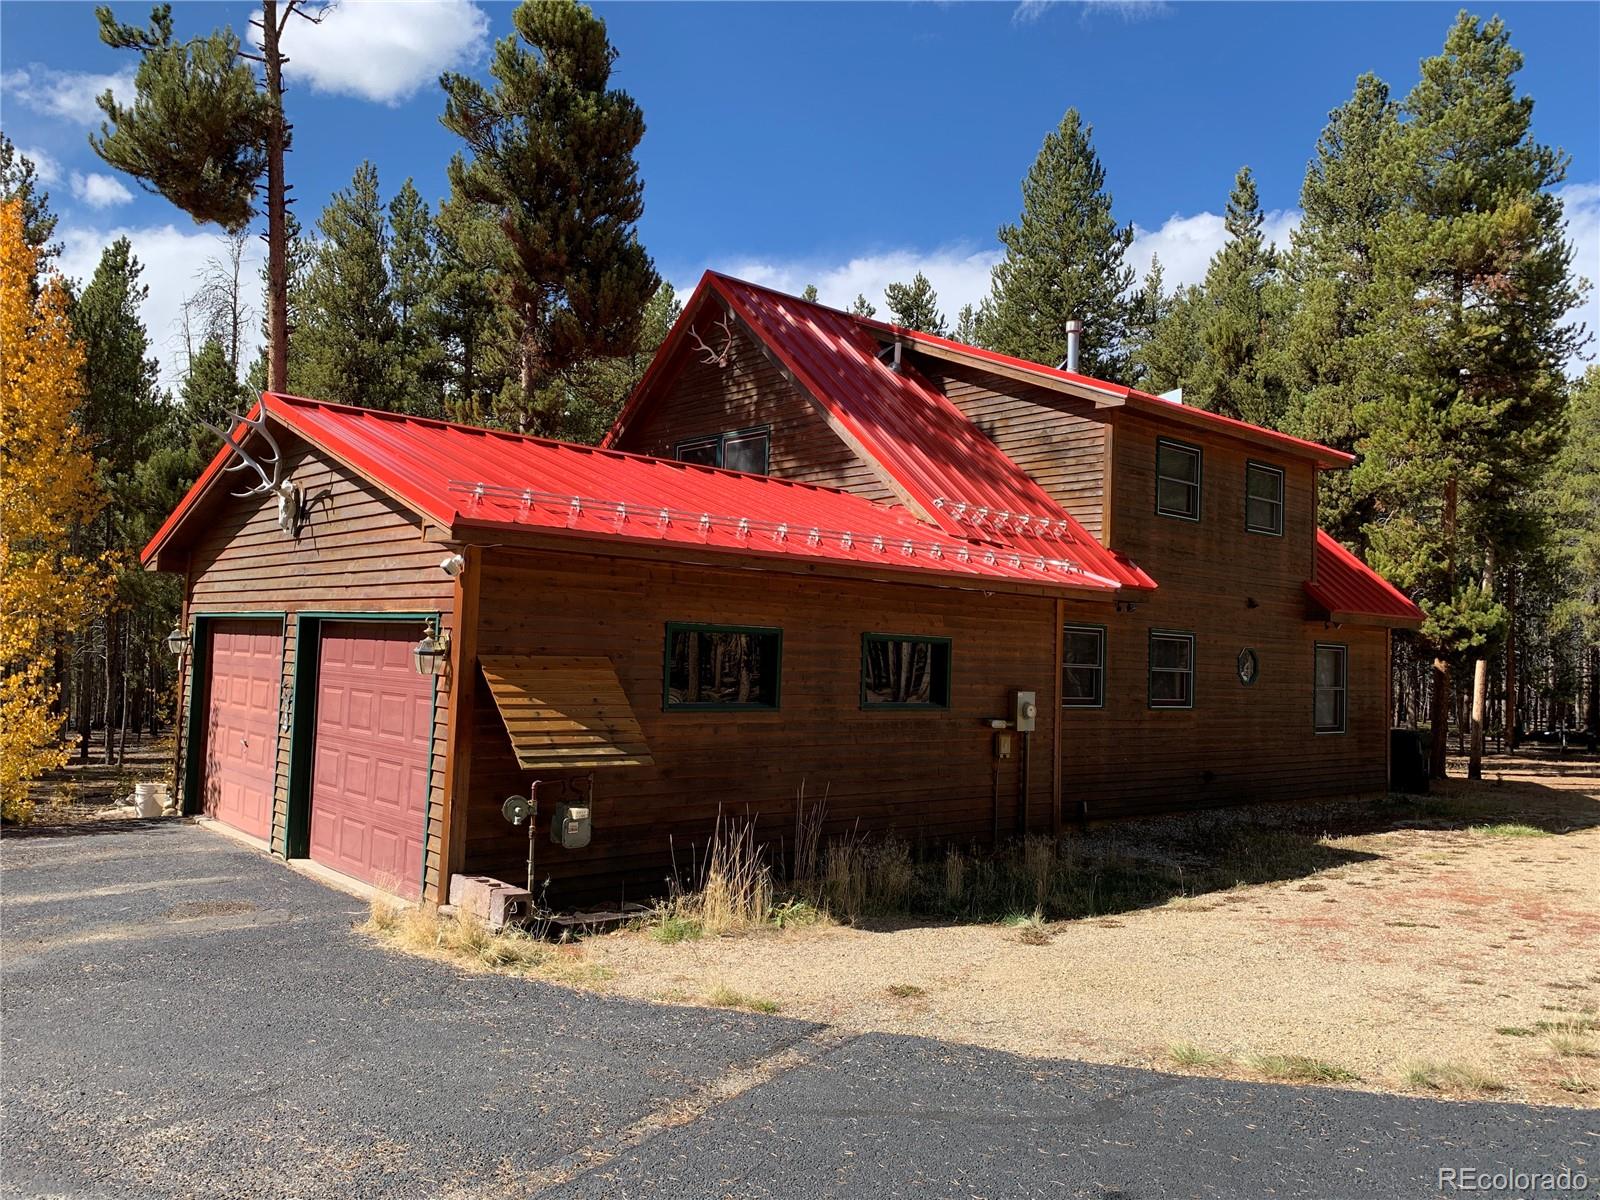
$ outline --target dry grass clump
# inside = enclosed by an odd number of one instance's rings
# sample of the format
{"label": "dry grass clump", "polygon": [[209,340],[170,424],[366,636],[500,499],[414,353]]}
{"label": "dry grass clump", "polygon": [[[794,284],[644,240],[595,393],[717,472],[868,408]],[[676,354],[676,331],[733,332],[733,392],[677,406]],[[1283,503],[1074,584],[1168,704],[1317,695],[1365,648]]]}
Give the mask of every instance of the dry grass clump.
{"label": "dry grass clump", "polygon": [[705,997],[707,1003],[714,1007],[736,1009],[769,1014],[778,1012],[780,1006],[774,1001],[738,991],[725,985],[720,985]]}
{"label": "dry grass clump", "polygon": [[494,933],[480,920],[464,915],[445,916],[432,906],[402,906],[377,898],[371,903],[368,919],[356,928],[385,944],[405,952],[445,961],[474,970],[489,970],[520,974],[537,972],[568,975],[574,981],[585,972],[574,972],[567,956],[558,956],[552,946],[514,928]]}
{"label": "dry grass clump", "polygon": [[1032,914],[1010,914],[1001,924],[1012,930],[1016,940],[1027,945],[1042,945],[1049,944],[1052,938],[1041,911],[1036,909]]}
{"label": "dry grass clump", "polygon": [[1507,838],[1538,838],[1554,836],[1547,831],[1522,822],[1501,822],[1497,823],[1472,825],[1468,827],[1468,832],[1477,836]]}
{"label": "dry grass clump", "polygon": [[1540,1028],[1547,1032],[1547,1044],[1558,1057],[1591,1059],[1600,1058],[1600,1044],[1593,1035],[1596,1024],[1592,1019],[1576,1017],[1554,1022],[1539,1022]]}
{"label": "dry grass clump", "polygon": [[1404,1076],[1406,1084],[1425,1090],[1457,1095],[1490,1094],[1503,1091],[1506,1085],[1472,1065],[1452,1062],[1420,1061],[1408,1067]]}
{"label": "dry grass clump", "polygon": [[926,996],[926,990],[920,986],[902,983],[890,985],[885,988],[887,994],[897,999],[918,999]]}
{"label": "dry grass clump", "polygon": [[1264,1054],[1251,1056],[1247,1064],[1261,1076],[1272,1081],[1296,1083],[1331,1083],[1360,1081],[1360,1076],[1346,1069],[1319,1059],[1301,1055]]}
{"label": "dry grass clump", "polygon": [[1167,1057],[1174,1065],[1184,1069],[1208,1071],[1225,1069],[1235,1064],[1232,1055],[1204,1050],[1188,1042],[1174,1044],[1168,1047]]}

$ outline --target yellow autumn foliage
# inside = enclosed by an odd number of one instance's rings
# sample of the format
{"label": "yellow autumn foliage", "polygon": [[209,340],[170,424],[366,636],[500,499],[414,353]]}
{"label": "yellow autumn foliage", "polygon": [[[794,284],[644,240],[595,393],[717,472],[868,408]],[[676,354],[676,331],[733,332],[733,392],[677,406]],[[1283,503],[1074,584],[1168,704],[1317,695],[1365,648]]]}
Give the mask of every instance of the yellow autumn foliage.
{"label": "yellow autumn foliage", "polygon": [[7,819],[25,819],[32,811],[26,797],[26,782],[66,760],[59,717],[52,711],[56,686],[51,677],[51,662],[60,637],[77,629],[106,582],[103,567],[72,552],[72,530],[92,520],[104,503],[90,455],[85,450],[73,416],[83,394],[83,352],[73,336],[65,284],[54,274],[37,287],[38,257],[24,237],[20,200],[0,203],[0,811]]}

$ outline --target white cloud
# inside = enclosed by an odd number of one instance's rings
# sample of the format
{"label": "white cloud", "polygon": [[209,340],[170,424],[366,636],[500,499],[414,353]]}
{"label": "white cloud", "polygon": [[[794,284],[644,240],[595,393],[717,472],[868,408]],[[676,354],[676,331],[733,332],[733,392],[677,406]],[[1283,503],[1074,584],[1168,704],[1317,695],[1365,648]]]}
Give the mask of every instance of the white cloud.
{"label": "white cloud", "polygon": [[[85,283],[92,275],[106,246],[119,237],[126,236],[143,267],[142,281],[150,289],[141,311],[154,356],[160,360],[162,385],[176,388],[184,369],[181,316],[184,299],[196,290],[197,278],[208,259],[222,255],[226,239],[213,231],[183,231],[169,223],[159,226],[99,228],[64,223],[57,233],[64,247],[59,266],[65,274]],[[242,280],[247,302],[256,315],[246,326],[246,343],[241,352],[242,366],[252,363],[263,340],[260,333],[260,274],[265,250],[258,238],[249,240]]]}
{"label": "white cloud", "polygon": [[[1202,282],[1212,256],[1222,247],[1226,239],[1223,215],[1202,211],[1190,216],[1173,215],[1158,229],[1150,231],[1135,224],[1135,238],[1126,257],[1141,279],[1150,266],[1152,256],[1160,257],[1166,289]],[[1266,239],[1287,250],[1291,233],[1303,215],[1299,210],[1273,210],[1264,215],[1263,233]]]}
{"label": "white cloud", "polygon": [[1573,271],[1593,284],[1587,296],[1568,315],[1569,320],[1584,323],[1592,340],[1567,365],[1569,373],[1580,373],[1586,363],[1600,359],[1600,182],[1567,185],[1556,193],[1563,201],[1567,223],[1567,235],[1574,248]]}
{"label": "white cloud", "polygon": [[[736,259],[720,267],[729,274],[797,295],[810,283],[817,286],[821,303],[847,309],[858,294],[865,295],[883,318],[888,315],[883,293],[889,283],[910,281],[919,270],[930,279],[938,296],[941,310],[952,325],[963,304],[977,305],[988,294],[991,268],[1001,257],[1000,248],[976,249],[969,245],[953,245],[926,252],[909,249],[898,249],[854,257],[842,263],[817,259],[782,262],[768,259]],[[674,284],[686,296],[696,280],[689,280],[687,288]]]}
{"label": "white cloud", "polygon": [[292,18],[284,33],[283,46],[291,61],[286,69],[291,80],[304,79],[317,92],[349,95],[394,106],[436,80],[441,72],[475,61],[486,45],[490,18],[470,0],[343,0],[308,10],[318,23]]}
{"label": "white cloud", "polygon": [[[1078,4],[1083,22],[1088,22],[1091,16],[1104,13],[1119,16],[1125,21],[1138,21],[1166,15],[1172,10],[1167,0],[1079,0]],[[1019,0],[1012,12],[1012,24],[1030,24],[1038,20],[1048,11],[1061,5],[1059,0]]]}
{"label": "white cloud", "polygon": [[110,74],[57,70],[34,63],[0,75],[0,89],[9,97],[37,112],[86,126],[98,126],[103,116],[97,104],[98,97],[110,88],[119,102],[130,103],[134,92],[132,67]]}
{"label": "white cloud", "polygon": [[71,187],[74,197],[93,208],[100,209],[130,202],[134,194],[115,176],[93,172],[86,174],[74,171],[71,177]]}
{"label": "white cloud", "polygon": [[22,157],[27,159],[33,164],[37,178],[45,184],[55,184],[61,182],[63,176],[60,164],[51,154],[37,148],[18,146],[17,153]]}

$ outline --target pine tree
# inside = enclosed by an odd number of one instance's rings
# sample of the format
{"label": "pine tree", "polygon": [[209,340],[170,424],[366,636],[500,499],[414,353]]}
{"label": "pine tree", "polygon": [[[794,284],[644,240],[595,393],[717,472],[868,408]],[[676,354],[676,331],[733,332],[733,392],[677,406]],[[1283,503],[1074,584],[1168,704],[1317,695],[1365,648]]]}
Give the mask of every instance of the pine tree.
{"label": "pine tree", "polygon": [[443,351],[439,344],[433,305],[439,284],[434,224],[426,203],[408,178],[389,206],[391,235],[389,249],[390,294],[398,339],[398,369],[405,386],[409,411],[436,417],[444,415],[443,377]]}
{"label": "pine tree", "polygon": [[818,288],[814,283],[808,283],[805,287],[802,293],[802,299],[812,303],[818,303],[820,294]]}
{"label": "pine tree", "polygon": [[75,551],[70,532],[92,522],[102,503],[94,466],[72,417],[82,403],[83,352],[73,336],[68,290],[57,275],[38,285],[39,249],[30,239],[23,199],[17,196],[0,203],[0,610],[5,613],[0,639],[0,819],[25,820],[31,813],[26,782],[67,760],[55,701],[60,687],[50,674],[56,647],[81,622],[102,583],[99,566]]}
{"label": "pine tree", "polygon": [[297,328],[290,361],[290,379],[295,390],[322,400],[404,411],[410,396],[401,369],[401,347],[395,313],[391,306],[387,265],[389,238],[385,209],[380,200],[377,170],[370,162],[363,162],[356,170],[349,188],[335,194],[318,220],[321,237],[297,298]]}
{"label": "pine tree", "polygon": [[22,204],[24,238],[39,259],[39,271],[45,270],[61,250],[60,244],[51,242],[57,223],[57,218],[49,209],[49,194],[43,190],[34,163],[18,151],[9,137],[0,131],[0,203],[16,200]]}
{"label": "pine tree", "polygon": [[1586,672],[1589,684],[1584,723],[1591,729],[1600,729],[1600,366],[1590,365],[1581,379],[1571,385],[1567,414],[1565,443],[1553,462],[1538,501],[1540,509],[1549,513],[1559,570],[1555,573],[1563,594],[1554,614],[1555,624],[1573,628],[1588,663]]}
{"label": "pine tree", "polygon": [[506,347],[507,338],[495,293],[485,285],[479,264],[492,258],[499,235],[484,208],[457,194],[453,194],[440,208],[435,223],[437,263],[430,309],[433,334],[441,352],[441,385],[446,412],[454,419],[479,424],[489,421],[494,401],[506,387],[508,367],[515,365],[515,346]]}
{"label": "pine tree", "polygon": [[1180,288],[1169,295],[1158,294],[1164,283],[1159,272],[1152,272],[1139,295],[1135,322],[1142,332],[1134,346],[1130,370],[1140,389],[1159,394],[1181,390],[1187,402],[1197,368],[1204,354],[1201,331],[1205,310],[1205,295],[1198,284]]}
{"label": "pine tree", "polygon": [[[1372,320],[1374,301],[1373,235],[1398,201],[1391,172],[1384,168],[1399,130],[1397,109],[1386,84],[1371,74],[1360,76],[1350,101],[1330,114],[1305,177],[1299,200],[1305,216],[1295,230],[1284,263],[1288,310],[1278,362],[1290,395],[1283,426],[1287,432],[1347,451],[1357,450],[1356,408],[1378,393],[1394,355],[1386,345],[1391,330]],[[1343,540],[1357,543],[1370,514],[1352,491],[1349,472],[1330,472],[1320,477],[1318,490],[1321,524]]]}
{"label": "pine tree", "polygon": [[862,293],[858,293],[849,310],[853,315],[870,318],[874,317],[876,313],[876,307],[871,304]]}
{"label": "pine tree", "polygon": [[141,281],[143,269],[127,238],[119,238],[104,250],[95,272],[70,311],[74,330],[85,356],[83,403],[75,418],[88,447],[107,476],[125,475],[148,450],[153,433],[161,419],[156,383],[160,366],[150,354],[149,340],[139,311],[150,290]]}
{"label": "pine tree", "polygon": [[634,154],[645,130],[642,114],[630,95],[609,86],[615,52],[606,37],[605,23],[573,0],[525,0],[512,13],[516,35],[498,42],[491,65],[492,90],[467,75],[446,74],[441,81],[448,98],[443,124],[465,141],[472,158],[455,157],[449,169],[453,192],[491,212],[500,233],[491,260],[482,264],[497,289],[517,353],[516,374],[500,400],[497,418],[518,429],[556,432],[560,413],[539,408],[540,396],[562,373],[589,358],[631,353],[638,342],[644,310],[661,282],[636,234],[644,196]]}
{"label": "pine tree", "polygon": [[1271,292],[1276,255],[1263,236],[1264,219],[1252,173],[1246,166],[1239,171],[1226,206],[1225,225],[1228,240],[1212,258],[1202,289],[1204,301],[1199,324],[1201,355],[1185,385],[1185,403],[1261,425],[1277,427],[1286,405],[1282,387],[1274,375],[1269,334],[1273,324]]}
{"label": "pine tree", "polygon": [[983,344],[1004,353],[1054,366],[1066,355],[1065,323],[1072,318],[1085,322],[1079,366],[1085,373],[1115,379],[1126,373],[1127,357],[1128,296],[1135,273],[1123,260],[1133,237],[1132,226],[1118,226],[1112,215],[1112,198],[1105,190],[1105,171],[1091,145],[1091,129],[1069,108],[1057,130],[1048,135],[1023,184],[1023,209],[1018,224],[1002,227],[998,235],[1007,252],[992,274],[992,312],[980,324]]}
{"label": "pine tree", "polygon": [[979,321],[978,310],[971,304],[965,304],[958,312],[955,326],[950,336],[953,340],[966,345],[978,345]]}
{"label": "pine tree", "polygon": [[[1370,534],[1375,566],[1421,597],[1427,621],[1422,634],[1433,651],[1434,775],[1443,775],[1452,668],[1468,658],[1476,659],[1474,713],[1484,710],[1487,656],[1504,625],[1497,578],[1527,532],[1518,498],[1528,493],[1560,443],[1563,363],[1577,350],[1582,333],[1563,319],[1579,299],[1560,203],[1551,190],[1564,178],[1566,157],[1531,136],[1532,99],[1517,96],[1513,77],[1523,63],[1500,20],[1483,23],[1463,12],[1448,34],[1443,54],[1423,61],[1421,78],[1408,97],[1392,163],[1403,200],[1385,216],[1374,239],[1376,321],[1393,329],[1393,377],[1383,392],[1356,412],[1367,438],[1354,483],[1376,507]],[[1481,723],[1475,721],[1474,751],[1481,751]]]}
{"label": "pine tree", "polygon": [[567,440],[588,444],[598,443],[610,427],[626,400],[643,376],[660,344],[664,341],[681,311],[681,306],[670,283],[663,281],[646,309],[637,345],[632,353],[614,357],[588,359],[572,368],[554,386],[560,388],[559,398],[551,401],[551,408],[559,402],[561,414],[561,436]]}
{"label": "pine tree", "polygon": [[943,336],[946,332],[945,320],[938,308],[937,296],[931,283],[922,272],[918,271],[910,283],[890,283],[885,290],[885,299],[893,322],[906,328]]}

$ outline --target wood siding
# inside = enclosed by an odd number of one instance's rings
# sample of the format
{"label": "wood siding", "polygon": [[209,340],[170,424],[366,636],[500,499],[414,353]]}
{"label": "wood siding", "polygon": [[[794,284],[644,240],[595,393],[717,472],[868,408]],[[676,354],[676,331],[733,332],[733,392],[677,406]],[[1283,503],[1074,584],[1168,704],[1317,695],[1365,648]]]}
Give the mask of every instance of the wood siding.
{"label": "wood siding", "polygon": [[[315,696],[294,696],[298,613],[441,612],[445,629],[451,627],[452,583],[437,566],[445,551],[439,544],[423,540],[417,519],[370,485],[279,430],[289,476],[302,488],[310,514],[297,540],[278,530],[275,500],[219,496],[210,501],[204,528],[190,547],[188,617],[245,612],[284,615],[283,679],[280,694],[285,703],[312,704]],[[439,833],[443,813],[445,737],[448,687],[440,686],[435,707],[427,839],[428,885],[434,884],[439,866]],[[281,856],[285,849],[293,712],[281,712],[271,849]],[[186,686],[179,734],[186,729],[190,689]]]}
{"label": "wood siding", "polygon": [[[861,460],[831,428],[817,407],[749,335],[736,326],[732,351],[725,366],[717,366],[692,349],[683,349],[682,369],[662,389],[636,423],[625,431],[615,449],[674,459],[676,446],[685,440],[763,426],[770,427],[769,475],[843,489],[883,502],[897,502],[895,494],[872,467]],[[702,337],[713,346],[721,346],[723,335],[709,312],[700,318]]]}
{"label": "wood siding", "polygon": [[[760,572],[491,549],[483,568],[479,654],[604,655],[612,662],[654,758],[653,766],[596,771],[593,843],[582,851],[561,850],[542,831],[536,839],[536,876],[553,879],[552,901],[660,895],[674,858],[686,870],[703,851],[718,814],[758,816],[763,835],[792,846],[797,796],[826,801],[829,832],[894,829],[909,839],[990,838],[994,821],[992,733],[982,721],[1006,712],[1011,688],[1037,690],[1042,716],[1032,743],[1029,818],[1034,830],[1050,829],[1055,600],[891,584],[782,577]],[[781,707],[776,711],[663,711],[665,627],[669,620],[782,628]],[[505,730],[480,675],[478,680],[465,868],[520,882],[526,877],[527,835],[506,823],[499,812],[505,795],[527,792],[531,778],[517,768]],[[952,703],[946,711],[861,710],[859,688],[864,632],[952,638]],[[1001,829],[1015,830],[1018,761],[1013,758],[1001,772]],[[541,823],[561,796],[558,773],[544,778]]]}
{"label": "wood siding", "polygon": [[1070,409],[1090,407],[1041,388],[918,355],[916,368],[947,396],[971,421],[1104,545],[1103,510],[1108,446],[1107,425]]}

